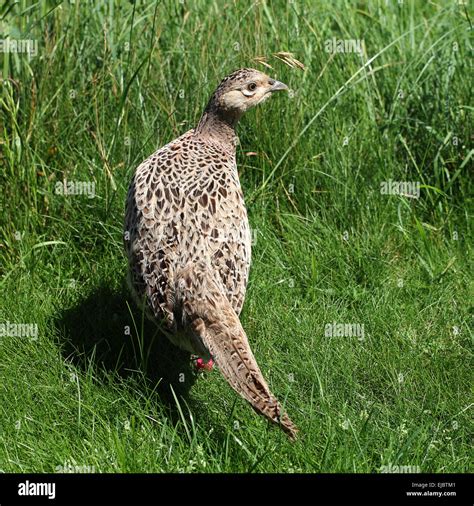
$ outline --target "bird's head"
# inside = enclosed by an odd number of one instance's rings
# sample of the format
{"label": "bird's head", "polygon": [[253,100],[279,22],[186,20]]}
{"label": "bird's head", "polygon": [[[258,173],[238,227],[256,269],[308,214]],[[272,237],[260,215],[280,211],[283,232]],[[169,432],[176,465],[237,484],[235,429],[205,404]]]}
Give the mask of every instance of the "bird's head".
{"label": "bird's head", "polygon": [[225,115],[233,116],[237,120],[248,110],[269,98],[273,92],[289,89],[286,85],[257,70],[249,68],[243,68],[236,71],[224,78],[216,90],[211,100],[209,105]]}

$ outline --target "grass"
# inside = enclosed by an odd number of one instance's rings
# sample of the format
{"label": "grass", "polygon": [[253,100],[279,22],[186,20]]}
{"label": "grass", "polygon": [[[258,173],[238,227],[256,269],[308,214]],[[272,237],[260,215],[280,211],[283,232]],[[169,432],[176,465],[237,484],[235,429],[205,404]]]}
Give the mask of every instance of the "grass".
{"label": "grass", "polygon": [[[473,19],[468,7],[454,2],[377,1],[361,2],[238,2],[228,1],[60,3],[19,1],[1,8],[3,38],[37,40],[38,54],[2,53],[1,120],[1,322],[37,324],[38,338],[3,335],[0,339],[0,469],[6,472],[55,472],[61,465],[99,472],[377,472],[403,465],[426,472],[468,472],[473,466],[468,426],[472,416],[472,344],[470,302],[472,295],[472,237],[469,222],[472,188],[472,111],[468,33]],[[122,224],[126,190],[135,167],[154,150],[194,125],[219,79],[240,65],[262,68],[252,58],[263,56],[292,91],[247,114],[239,126],[238,164],[255,239],[252,269],[242,321],[265,377],[300,429],[301,437],[295,444],[257,415],[228,386],[217,371],[196,377],[185,355],[169,347],[134,307],[124,284],[126,263],[122,248]],[[421,186],[419,199],[380,193],[381,183],[392,180],[418,182]],[[57,184],[65,180],[95,183],[95,196],[57,194]],[[363,39],[363,53],[326,53],[325,40]],[[363,324],[364,338],[325,335],[327,323]],[[286,50],[305,64],[307,71],[291,68],[271,55]]]}

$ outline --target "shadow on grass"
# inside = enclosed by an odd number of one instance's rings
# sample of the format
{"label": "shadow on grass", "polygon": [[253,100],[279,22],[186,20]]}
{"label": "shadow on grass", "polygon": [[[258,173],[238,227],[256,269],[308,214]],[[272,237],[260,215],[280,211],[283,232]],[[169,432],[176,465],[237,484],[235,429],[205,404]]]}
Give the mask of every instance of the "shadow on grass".
{"label": "shadow on grass", "polygon": [[[205,425],[209,425],[209,437],[216,443],[217,447],[222,447],[228,436],[228,430],[203,403],[193,400],[189,393],[198,376],[191,359],[190,353],[181,350],[170,343],[166,336],[161,333],[157,325],[146,318],[136,306],[124,286],[120,292],[102,285],[73,306],[58,313],[54,322],[64,360],[87,372],[93,366],[94,374],[99,381],[110,381],[111,376],[117,375],[117,382],[122,378],[136,378],[143,387],[144,395],[153,390],[152,398],[164,407],[167,415],[180,434],[186,439],[185,428],[179,423],[181,416],[171,389],[172,388],[185,414],[187,410],[185,404]],[[152,417],[156,414],[151,410],[146,414]]]}
{"label": "shadow on grass", "polygon": [[54,321],[60,337],[60,344],[64,358],[84,370],[89,369],[91,362],[97,375],[100,379],[104,372],[116,374],[123,378],[135,377],[144,379],[146,388],[155,389],[161,403],[169,408],[173,419],[178,416],[176,404],[171,388],[173,389],[178,399],[184,398],[188,404],[192,404],[188,397],[189,391],[196,379],[197,375],[192,364],[190,354],[173,346],[154,323],[148,320],[125,293],[125,287],[121,293],[106,287],[100,287],[74,306],[60,313]]}

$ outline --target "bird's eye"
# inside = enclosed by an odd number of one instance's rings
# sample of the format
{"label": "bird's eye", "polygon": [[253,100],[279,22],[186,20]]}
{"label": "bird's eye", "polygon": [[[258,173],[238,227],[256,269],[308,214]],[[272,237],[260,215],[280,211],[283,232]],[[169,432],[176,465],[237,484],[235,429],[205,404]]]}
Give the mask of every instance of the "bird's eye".
{"label": "bird's eye", "polygon": [[256,83],[252,82],[253,83],[250,83],[247,87],[249,91],[255,91],[257,87]]}

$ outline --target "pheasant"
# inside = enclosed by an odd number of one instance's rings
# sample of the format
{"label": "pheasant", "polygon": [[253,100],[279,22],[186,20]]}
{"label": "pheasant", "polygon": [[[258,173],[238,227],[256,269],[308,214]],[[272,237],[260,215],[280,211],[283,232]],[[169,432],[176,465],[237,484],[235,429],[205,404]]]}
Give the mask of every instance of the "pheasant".
{"label": "pheasant", "polygon": [[242,68],[225,77],[212,95],[197,126],[158,150],[138,166],[129,188],[127,199],[124,237],[129,266],[129,284],[136,303],[145,308],[149,317],[160,323],[165,334],[173,344],[207,361],[214,360],[218,368],[232,388],[252,405],[256,411],[281,427],[293,441],[296,437],[297,429],[270,390],[258,366],[239,318],[244,301],[251,258],[251,234],[236,164],[236,124],[246,111],[269,98],[273,92],[289,89],[286,85],[254,69]]}

